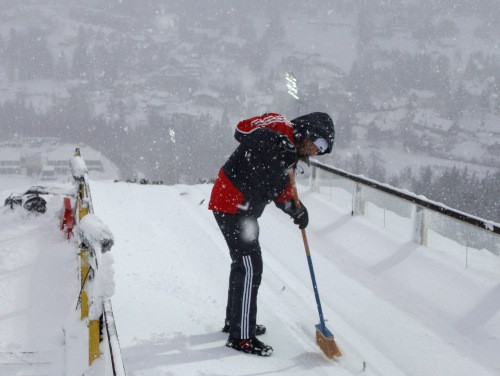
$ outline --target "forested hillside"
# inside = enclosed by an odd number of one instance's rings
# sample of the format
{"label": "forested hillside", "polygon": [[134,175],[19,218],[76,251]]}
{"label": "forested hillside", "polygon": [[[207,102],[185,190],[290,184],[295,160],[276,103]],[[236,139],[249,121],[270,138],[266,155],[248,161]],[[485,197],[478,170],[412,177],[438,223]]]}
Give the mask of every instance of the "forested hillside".
{"label": "forested hillside", "polygon": [[[330,112],[337,125],[336,151],[323,161],[415,192],[489,219],[500,221],[500,127],[500,65],[498,48],[500,13],[497,1],[360,1],[212,1],[152,1],[139,5],[133,1],[0,1],[0,138],[5,140],[18,136],[59,136],[66,142],[85,142],[109,156],[121,168],[123,177],[143,177],[168,183],[191,183],[214,178],[221,164],[234,147],[233,128],[238,120],[268,111],[280,112],[290,118],[309,111]],[[298,100],[287,93],[286,73],[297,79]]]}

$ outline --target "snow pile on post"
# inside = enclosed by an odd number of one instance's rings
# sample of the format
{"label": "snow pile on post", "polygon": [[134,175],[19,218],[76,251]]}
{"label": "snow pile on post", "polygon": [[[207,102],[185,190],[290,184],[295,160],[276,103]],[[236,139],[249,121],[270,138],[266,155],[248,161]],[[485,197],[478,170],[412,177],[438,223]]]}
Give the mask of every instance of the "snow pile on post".
{"label": "snow pile on post", "polygon": [[109,251],[114,243],[114,238],[110,230],[96,215],[89,213],[82,218],[79,224],[79,231],[81,239],[85,245],[96,253],[105,253]]}
{"label": "snow pile on post", "polygon": [[80,220],[78,231],[82,243],[90,250],[92,255],[90,258],[94,273],[93,280],[89,287],[90,289],[89,294],[92,302],[90,306],[89,319],[97,319],[101,316],[103,307],[103,302],[114,294],[114,269],[113,267],[114,261],[113,257],[109,251],[114,243],[114,238],[108,227],[94,214],[88,214]]}
{"label": "snow pile on post", "polygon": [[70,166],[72,173],[73,178],[78,181],[80,181],[84,180],[84,176],[87,172],[87,169],[86,164],[84,160],[81,156],[74,156],[70,161]]}

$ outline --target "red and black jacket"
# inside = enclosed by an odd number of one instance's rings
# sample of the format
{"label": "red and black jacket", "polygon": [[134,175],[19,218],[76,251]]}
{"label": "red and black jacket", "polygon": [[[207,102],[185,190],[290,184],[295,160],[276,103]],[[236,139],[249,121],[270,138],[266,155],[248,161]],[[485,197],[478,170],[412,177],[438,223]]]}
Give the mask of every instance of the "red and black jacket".
{"label": "red and black jacket", "polygon": [[293,193],[288,174],[289,167],[277,149],[281,135],[285,135],[293,145],[296,145],[292,123],[278,113],[269,113],[241,121],[236,127],[235,138],[240,144],[221,169],[212,191],[208,209],[219,212],[233,214],[242,214],[260,217],[266,205],[272,201],[283,203],[293,198]]}

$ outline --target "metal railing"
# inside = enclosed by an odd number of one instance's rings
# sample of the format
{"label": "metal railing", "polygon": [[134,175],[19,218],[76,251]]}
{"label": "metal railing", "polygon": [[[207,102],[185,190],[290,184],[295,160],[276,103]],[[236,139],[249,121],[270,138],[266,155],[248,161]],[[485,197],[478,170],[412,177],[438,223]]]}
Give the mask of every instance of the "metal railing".
{"label": "metal railing", "polygon": [[[89,336],[88,346],[89,352],[89,366],[102,354],[106,355],[106,375],[120,376],[125,375],[125,371],[110,299],[102,300],[92,296],[94,277],[99,268],[98,258],[96,252],[104,253],[110,250],[113,243],[112,235],[104,233],[99,240],[93,237],[92,241],[87,241],[85,231],[79,225],[80,245],[80,278],[81,284],[80,295],[78,300],[81,311],[81,320],[88,320]],[[75,211],[78,225],[89,214],[94,214],[94,210],[90,190],[87,169],[79,149],[76,149],[75,155],[70,163],[73,177],[78,184],[78,192]],[[93,249],[91,243],[97,241],[99,244],[99,250]],[[108,343],[101,353],[100,344],[104,340]],[[94,218],[92,225],[99,224]]]}
{"label": "metal railing", "polygon": [[[428,245],[430,227],[433,231],[433,236],[443,236],[465,246],[467,250],[471,247],[478,249],[485,249],[496,255],[500,255],[500,224],[487,220],[460,211],[405,190],[398,189],[362,176],[349,173],[343,170],[310,159],[309,163],[312,167],[309,184],[313,190],[318,191],[322,189],[335,187],[344,191],[350,201],[350,209],[351,215],[368,215],[368,204],[382,208],[383,214],[379,215],[379,221],[386,227],[386,210],[396,213],[402,218],[406,218],[411,227],[409,233],[412,240],[419,244]],[[376,212],[372,209],[372,214]]]}

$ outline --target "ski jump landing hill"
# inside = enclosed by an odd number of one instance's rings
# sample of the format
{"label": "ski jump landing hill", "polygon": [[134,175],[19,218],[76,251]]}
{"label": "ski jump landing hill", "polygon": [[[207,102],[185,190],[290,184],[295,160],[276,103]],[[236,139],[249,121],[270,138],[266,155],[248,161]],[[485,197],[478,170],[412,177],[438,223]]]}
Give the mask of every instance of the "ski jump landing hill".
{"label": "ski jump landing hill", "polygon": [[[299,177],[299,195],[309,211],[310,221],[307,231],[327,325],[345,355],[330,362],[315,344],[314,333],[318,318],[300,232],[287,215],[270,205],[259,222],[264,264],[263,280],[259,294],[258,322],[267,325],[268,331],[261,339],[275,348],[273,356],[266,359],[238,353],[223,346],[227,336],[220,332],[224,319],[230,258],[223,238],[207,205],[212,185],[157,186],[105,181],[90,181],[94,212],[115,237],[106,275],[114,275],[113,282],[103,278],[101,296],[115,292],[111,299],[126,373],[132,375],[359,375],[500,375],[500,264],[498,255],[478,246],[477,236],[490,239],[487,243],[498,247],[499,237],[494,231],[442,225],[417,231],[427,245],[416,243],[414,227],[408,218],[393,213],[401,211],[392,203],[393,211],[380,209],[381,198],[372,198],[367,191],[360,206],[355,190],[332,184],[325,178],[311,181]],[[60,203],[44,215],[29,216],[19,210],[4,209],[0,217],[1,297],[3,301],[0,317],[0,363],[15,376],[22,365],[5,363],[14,353],[30,363],[29,351],[41,359],[45,349],[54,357],[51,374],[68,374],[67,369],[76,369],[77,343],[87,335],[87,330],[67,318],[74,311],[81,282],[75,276],[78,263],[73,244],[67,242],[59,228]],[[104,375],[103,354],[85,373],[89,375]],[[100,353],[107,346],[100,343]],[[463,243],[464,236],[472,241]]]}

